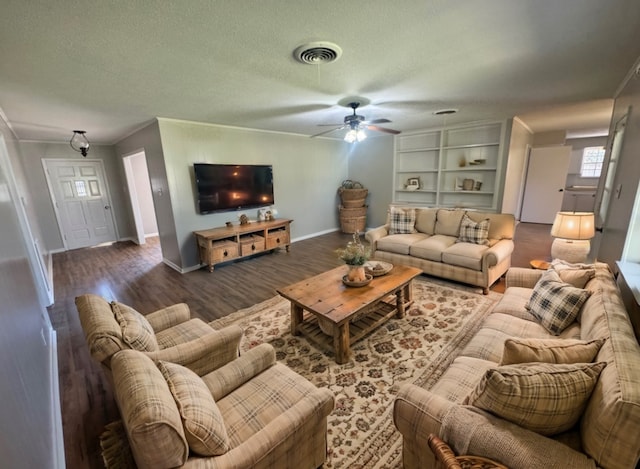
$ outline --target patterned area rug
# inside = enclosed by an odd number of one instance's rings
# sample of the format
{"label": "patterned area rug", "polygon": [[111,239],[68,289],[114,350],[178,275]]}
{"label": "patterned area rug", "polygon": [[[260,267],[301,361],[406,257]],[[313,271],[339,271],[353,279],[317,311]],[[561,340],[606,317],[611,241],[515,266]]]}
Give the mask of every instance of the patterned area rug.
{"label": "patterned area rug", "polygon": [[265,342],[272,344],[277,351],[277,359],[305,377],[319,387],[328,387],[336,396],[336,406],[328,419],[328,458],[324,468],[401,468],[401,437],[392,423],[392,404],[400,384],[410,382],[428,389],[432,386],[475,332],[501,295],[493,292],[485,296],[480,289],[419,277],[414,282],[414,302],[403,320],[392,319],[352,346],[352,358],[347,364],[336,365],[332,353],[318,349],[303,337],[290,335],[290,303],[279,296],[232,314],[213,323],[218,329],[235,323],[245,330],[241,348],[246,350]]}

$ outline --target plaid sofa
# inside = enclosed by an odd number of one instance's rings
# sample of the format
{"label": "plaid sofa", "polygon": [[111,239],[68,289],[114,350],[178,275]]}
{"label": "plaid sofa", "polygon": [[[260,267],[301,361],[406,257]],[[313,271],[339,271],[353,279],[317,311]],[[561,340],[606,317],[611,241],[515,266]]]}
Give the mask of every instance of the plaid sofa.
{"label": "plaid sofa", "polygon": [[[513,238],[515,230],[515,217],[510,214],[487,213],[461,209],[426,208],[406,207],[391,205],[389,213],[389,219],[385,225],[368,231],[365,236],[370,244],[373,258],[397,264],[407,265],[422,269],[426,274],[481,287],[486,295],[491,287],[511,266],[511,254],[514,248]],[[463,220],[470,220],[471,226],[463,232]],[[484,237],[475,237],[486,229],[489,225]]]}
{"label": "plaid sofa", "polygon": [[[506,276],[507,289],[501,300],[436,384],[429,391],[409,383],[401,387],[394,403],[394,423],[403,436],[403,460],[405,468],[434,468],[433,454],[428,450],[427,439],[430,433],[436,434],[449,443],[457,454],[474,454],[496,460],[513,469],[583,468],[630,469],[637,467],[640,456],[640,441],[637,437],[640,427],[640,349],[613,275],[606,264],[596,263],[594,277],[583,287],[592,293],[581,308],[576,319],[558,335],[550,335],[525,307],[543,271],[511,267]],[[464,399],[474,390],[489,368],[495,369],[503,358],[505,339],[512,338],[549,339],[597,341],[602,343],[592,364],[607,364],[601,371],[576,424],[566,432],[545,436],[470,405],[463,404]],[[555,414],[562,413],[564,402],[574,400],[574,394],[555,403]]]}

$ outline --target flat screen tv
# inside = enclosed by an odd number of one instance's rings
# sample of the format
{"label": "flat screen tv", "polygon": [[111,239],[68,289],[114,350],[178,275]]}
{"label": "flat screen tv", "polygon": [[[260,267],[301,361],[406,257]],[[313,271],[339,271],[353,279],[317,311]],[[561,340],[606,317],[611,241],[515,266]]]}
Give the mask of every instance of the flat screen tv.
{"label": "flat screen tv", "polygon": [[197,192],[197,204],[198,212],[202,214],[225,211],[238,210],[267,206],[274,204],[273,179],[272,165],[243,165],[195,163],[194,168]]}

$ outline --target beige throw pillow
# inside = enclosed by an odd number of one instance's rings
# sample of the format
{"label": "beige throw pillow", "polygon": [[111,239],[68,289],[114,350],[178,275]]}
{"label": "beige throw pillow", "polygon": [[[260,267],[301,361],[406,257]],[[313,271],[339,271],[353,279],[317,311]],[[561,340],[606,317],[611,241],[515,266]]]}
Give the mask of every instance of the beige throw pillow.
{"label": "beige throw pillow", "polygon": [[551,268],[556,271],[563,282],[568,283],[577,288],[584,288],[587,283],[595,276],[595,269],[592,264],[573,264],[557,259],[551,262]]}
{"label": "beige throw pillow", "polygon": [[140,351],[151,352],[160,350],[152,327],[145,317],[134,309],[124,304],[114,301],[111,305],[115,318],[121,328],[123,341],[133,349]]}
{"label": "beige throw pillow", "polygon": [[575,339],[551,339],[521,338],[510,338],[505,340],[501,365],[506,365],[531,362],[539,362],[561,364],[584,363],[588,363],[593,361],[601,347],[604,343],[606,339],[598,339],[587,341]]}
{"label": "beige throw pillow", "polygon": [[548,436],[557,434],[571,429],[581,417],[602,369],[606,366],[605,362],[593,363],[563,364],[530,363],[502,366],[487,370],[477,387],[464,399],[463,404],[475,406],[532,431]]}
{"label": "beige throw pillow", "polygon": [[159,361],[157,365],[168,384],[182,418],[185,435],[190,448],[194,452],[203,456],[212,456],[224,454],[229,450],[229,440],[222,416],[209,390],[201,378],[194,372],[180,365],[168,362]]}

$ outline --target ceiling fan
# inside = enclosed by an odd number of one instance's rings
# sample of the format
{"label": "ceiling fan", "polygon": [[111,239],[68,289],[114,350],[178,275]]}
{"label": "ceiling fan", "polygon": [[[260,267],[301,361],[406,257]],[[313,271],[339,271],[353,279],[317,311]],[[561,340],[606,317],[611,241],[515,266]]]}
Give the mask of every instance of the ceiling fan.
{"label": "ceiling fan", "polygon": [[320,124],[320,126],[333,126],[334,128],[311,136],[311,138],[327,134],[336,131],[344,129],[349,129],[344,138],[344,140],[350,143],[364,140],[366,137],[365,129],[377,131],[396,135],[402,132],[395,130],[382,127],[375,124],[390,123],[391,121],[387,119],[376,119],[367,121],[364,116],[356,114],[356,109],[360,106],[361,102],[351,102],[347,105],[352,108],[353,114],[345,116],[343,124]]}

